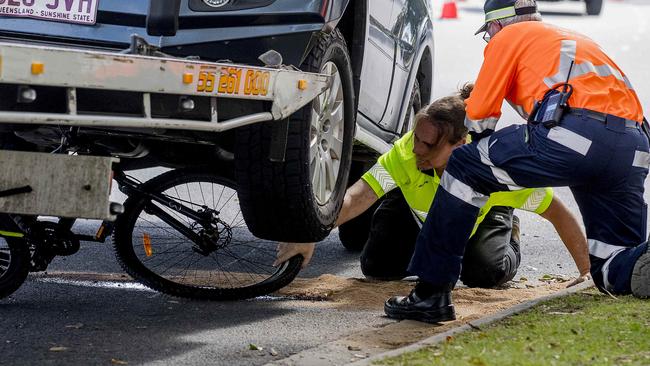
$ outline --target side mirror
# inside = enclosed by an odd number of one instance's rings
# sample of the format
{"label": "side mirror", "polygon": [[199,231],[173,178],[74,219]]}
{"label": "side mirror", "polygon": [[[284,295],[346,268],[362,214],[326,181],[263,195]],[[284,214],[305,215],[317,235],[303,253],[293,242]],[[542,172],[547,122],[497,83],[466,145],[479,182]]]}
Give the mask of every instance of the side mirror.
{"label": "side mirror", "polygon": [[181,0],[150,0],[149,11],[146,20],[146,26],[147,34],[151,36],[172,36],[176,35],[179,25],[179,16]]}

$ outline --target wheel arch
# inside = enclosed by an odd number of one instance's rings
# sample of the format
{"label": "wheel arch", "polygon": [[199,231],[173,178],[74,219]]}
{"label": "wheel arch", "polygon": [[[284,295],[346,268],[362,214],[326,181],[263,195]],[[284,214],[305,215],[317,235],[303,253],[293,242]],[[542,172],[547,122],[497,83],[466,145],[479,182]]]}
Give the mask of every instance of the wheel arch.
{"label": "wheel arch", "polygon": [[358,105],[358,96],[360,88],[361,78],[361,73],[363,61],[366,35],[367,11],[367,0],[357,0],[352,2],[346,1],[342,1],[346,5],[340,16],[336,22],[336,26],[342,34],[346,42],[348,49],[352,66],[353,76],[353,81],[355,96],[355,111]]}

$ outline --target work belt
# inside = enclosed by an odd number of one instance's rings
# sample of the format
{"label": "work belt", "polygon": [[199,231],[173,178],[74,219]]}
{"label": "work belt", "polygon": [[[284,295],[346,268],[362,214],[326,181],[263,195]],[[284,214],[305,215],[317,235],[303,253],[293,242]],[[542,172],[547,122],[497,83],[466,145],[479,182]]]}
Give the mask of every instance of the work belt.
{"label": "work belt", "polygon": [[566,114],[569,115],[583,116],[592,119],[602,122],[606,122],[608,118],[614,118],[624,120],[625,126],[627,128],[641,128],[641,123],[633,120],[628,119],[624,119],[620,117],[591,110],[587,109],[579,108],[570,108]]}

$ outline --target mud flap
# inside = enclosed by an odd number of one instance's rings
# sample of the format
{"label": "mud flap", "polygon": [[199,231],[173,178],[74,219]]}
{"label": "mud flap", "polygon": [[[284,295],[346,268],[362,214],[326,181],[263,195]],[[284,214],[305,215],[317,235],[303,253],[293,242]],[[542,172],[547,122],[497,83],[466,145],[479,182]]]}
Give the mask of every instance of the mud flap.
{"label": "mud flap", "polygon": [[289,123],[289,118],[273,122],[273,125],[271,133],[271,139],[269,155],[269,160],[273,162],[284,162],[285,160],[287,143]]}

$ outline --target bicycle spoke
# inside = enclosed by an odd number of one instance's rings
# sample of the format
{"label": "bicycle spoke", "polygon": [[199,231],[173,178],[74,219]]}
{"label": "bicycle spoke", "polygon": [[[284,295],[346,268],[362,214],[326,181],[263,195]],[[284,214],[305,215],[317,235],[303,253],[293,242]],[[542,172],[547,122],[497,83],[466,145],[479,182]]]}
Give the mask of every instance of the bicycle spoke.
{"label": "bicycle spoke", "polygon": [[196,222],[190,217],[171,208],[166,203],[152,202],[158,208],[182,225],[196,233],[202,242],[195,243],[175,228],[155,215],[145,214],[143,206],[131,223],[130,231],[132,252],[147,271],[141,272],[144,278],[160,277],[167,282],[151,281],[146,282],[151,286],[166,292],[166,288],[180,285],[202,291],[215,291],[213,296],[222,297],[220,289],[237,289],[253,287],[261,283],[272,283],[274,277],[283,272],[272,264],[276,257],[275,247],[269,242],[255,238],[247,229],[240,209],[236,191],[231,183],[219,185],[220,177],[215,181],[208,175],[198,175],[191,176],[172,175],[166,186],[162,179],[160,190],[153,192],[168,200],[182,205],[189,209],[202,212],[207,209],[209,221]]}

